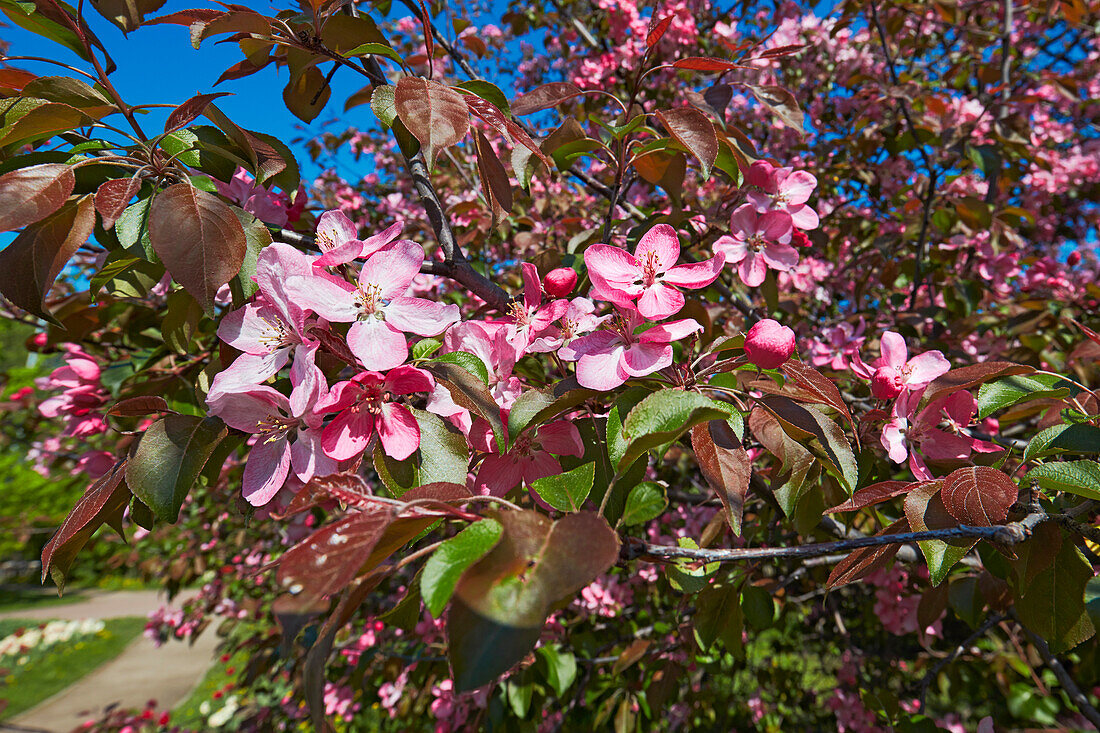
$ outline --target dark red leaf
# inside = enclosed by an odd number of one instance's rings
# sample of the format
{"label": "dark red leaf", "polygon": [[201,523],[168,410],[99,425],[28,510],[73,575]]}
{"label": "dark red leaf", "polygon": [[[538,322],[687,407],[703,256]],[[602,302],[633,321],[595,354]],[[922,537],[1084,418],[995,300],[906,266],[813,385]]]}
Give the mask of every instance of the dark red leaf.
{"label": "dark red leaf", "polygon": [[140,396],[122,400],[116,403],[105,412],[108,416],[131,417],[143,416],[156,413],[170,411],[167,403],[161,396]]}
{"label": "dark red leaf", "polygon": [[1019,491],[1015,482],[1002,472],[993,468],[981,466],[974,466],[955,470],[945,478],[941,497],[948,512],[961,523],[974,526],[989,526],[1002,523],[1007,517],[1009,509],[1017,500]]}
{"label": "dark red leaf", "polygon": [[656,116],[673,137],[701,162],[703,178],[709,178],[711,169],[719,153],[718,139],[712,122],[705,114],[691,107],[681,107],[669,110],[657,111]]}
{"label": "dark red leaf", "polygon": [[921,400],[921,404],[927,404],[939,398],[1001,377],[1031,373],[1035,371],[1033,367],[1009,362],[983,362],[951,370],[931,382],[926,388]]}
{"label": "dark red leaf", "polygon": [[511,112],[517,116],[523,116],[554,107],[563,102],[584,93],[580,88],[570,82],[551,82],[540,86],[527,93],[517,96],[511,103]]}
{"label": "dark red leaf", "polygon": [[792,44],[770,49],[759,54],[756,58],[774,58],[786,56],[793,54],[805,47],[805,44]]}
{"label": "dark red leaf", "polygon": [[521,126],[514,121],[508,118],[491,102],[470,93],[463,95],[470,112],[480,118],[499,132],[502,136],[511,141],[519,143],[530,150],[551,169],[552,163],[539,146]]}
{"label": "dark red leaf", "polygon": [[93,232],[95,221],[95,212],[91,194],[70,202],[44,220],[26,227],[0,254],[0,290],[12,303],[29,312],[44,318],[49,318],[45,305],[45,299],[55,279],[78,248],[86,242]]}
{"label": "dark red leaf", "polygon": [[651,48],[659,42],[666,32],[674,18],[671,14],[658,20],[656,13],[652,19],[646,38],[646,43],[647,49]]}
{"label": "dark red leaf", "polygon": [[794,95],[784,87],[767,85],[763,86],[747,85],[757,100],[773,112],[782,122],[796,131],[801,135],[805,135],[804,122],[804,115]]}
{"label": "dark red leaf", "polygon": [[107,180],[98,187],[94,198],[95,208],[100,213],[104,229],[111,229],[140,189],[142,184],[142,179],[138,177]]}
{"label": "dark red leaf", "polygon": [[434,166],[435,157],[441,149],[458,143],[463,140],[469,128],[469,111],[463,95],[451,88],[437,82],[417,77],[406,76],[401,78],[396,86],[394,94],[395,107],[401,120],[422,146],[425,158],[430,168]]}
{"label": "dark red leaf", "polygon": [[358,366],[357,359],[351,351],[343,337],[327,329],[316,326],[312,326],[308,329],[308,333],[319,341],[322,349],[327,352],[332,354],[351,366]]}
{"label": "dark red leaf", "polygon": [[511,210],[513,202],[512,189],[508,175],[490,143],[481,131],[477,130],[475,136],[475,150],[478,167],[478,172],[484,194],[488,203],[492,219],[490,228],[495,228],[498,223],[506,217]]}
{"label": "dark red leaf", "polygon": [[725,509],[728,521],[735,535],[740,536],[744,501],[747,495],[751,478],[752,464],[747,452],[728,424],[722,420],[716,420],[694,426],[691,432],[692,447],[701,471],[707,482],[719,497]]}
{"label": "dark red leaf", "polygon": [[229,95],[228,92],[197,95],[187,100],[172,111],[166,120],[164,129],[165,133],[173,132],[186,126],[202,114],[209,103],[216,98]]}
{"label": "dark red leaf", "polygon": [[[813,397],[813,401],[836,409],[852,428],[857,447],[859,447],[859,439],[854,420],[847,405],[844,401],[839,390],[834,383],[815,369],[802,362],[791,360],[780,367],[780,371],[804,391]],[[795,394],[791,396],[800,400],[800,395]]]}
{"label": "dark red leaf", "polygon": [[[876,570],[885,566],[897,553],[900,547],[899,543],[898,544],[860,548],[855,550],[835,566],[826,582],[826,588],[833,588],[860,580]],[[874,536],[878,536],[907,533],[910,528],[906,518],[902,518]]]}
{"label": "dark red leaf", "polygon": [[42,582],[49,574],[62,592],[65,584],[65,575],[77,553],[98,528],[114,515],[120,513],[130,499],[131,493],[123,482],[126,459],[118,463],[105,475],[92,484],[66,518],[58,530],[42,550]]}
{"label": "dark red leaf", "polygon": [[189,26],[197,22],[207,23],[227,14],[226,12],[212,9],[188,9],[148,19],[144,21],[143,25],[166,24],[173,24],[185,26]]}
{"label": "dark red leaf", "polygon": [[0,87],[17,91],[21,90],[27,83],[39,77],[38,76],[26,70],[8,67],[0,69]]}
{"label": "dark red leaf", "polygon": [[883,481],[856,491],[848,501],[825,510],[825,513],[834,513],[852,511],[877,504],[907,493],[915,487],[919,486],[920,482],[894,481]]}
{"label": "dark red leaf", "polygon": [[230,208],[216,196],[183,183],[171,186],[153,199],[149,216],[149,234],[152,247],[174,279],[201,304],[208,313],[213,311],[214,298],[220,288],[238,274],[244,261],[247,245],[246,237],[240,221]]}
{"label": "dark red leaf", "polygon": [[295,595],[302,593],[319,598],[341,590],[355,578],[395,515],[391,506],[379,506],[367,512],[357,512],[322,528],[283,554],[278,562],[277,581],[281,587]]}
{"label": "dark red leaf", "polygon": [[75,177],[71,166],[64,164],[41,164],[17,169],[0,176],[0,232],[20,229],[43,219],[59,209],[67,200],[75,185]]}
{"label": "dark red leaf", "polygon": [[728,71],[739,67],[739,65],[728,61],[712,57],[686,57],[673,62],[673,67],[683,69],[712,72],[715,71]]}

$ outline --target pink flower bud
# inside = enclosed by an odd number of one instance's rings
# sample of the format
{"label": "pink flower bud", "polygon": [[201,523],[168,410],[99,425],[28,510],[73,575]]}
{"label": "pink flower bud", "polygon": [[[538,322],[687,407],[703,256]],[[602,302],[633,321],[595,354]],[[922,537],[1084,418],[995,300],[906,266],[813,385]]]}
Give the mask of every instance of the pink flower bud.
{"label": "pink flower bud", "polygon": [[790,359],[795,350],[796,345],[794,331],[772,319],[764,319],[752,326],[747,333],[744,348],[748,360],[760,368],[773,369],[778,367]]}
{"label": "pink flower bud", "polygon": [[552,297],[558,298],[562,298],[570,294],[573,290],[577,281],[577,274],[572,268],[562,267],[550,271],[545,277],[543,281],[543,286],[546,293]]}
{"label": "pink flower bud", "polygon": [[798,229],[793,229],[792,232],[791,244],[796,247],[803,248],[811,247],[812,242],[805,233]]}
{"label": "pink flower bud", "polygon": [[877,398],[886,400],[895,398],[901,393],[902,387],[900,376],[896,368],[885,366],[877,369],[872,377],[871,386],[872,395]]}
{"label": "pink flower bud", "polygon": [[1079,251],[1072,251],[1067,257],[1066,262],[1068,266],[1072,267],[1078,264],[1081,260],[1081,255]]}

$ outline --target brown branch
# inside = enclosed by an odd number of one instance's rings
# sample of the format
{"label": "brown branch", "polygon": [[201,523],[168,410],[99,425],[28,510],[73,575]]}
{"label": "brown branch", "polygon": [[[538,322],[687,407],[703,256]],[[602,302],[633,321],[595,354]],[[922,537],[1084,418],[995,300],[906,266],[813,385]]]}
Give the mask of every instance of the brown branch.
{"label": "brown branch", "polygon": [[1019,521],[1004,525],[982,527],[962,525],[958,527],[925,531],[860,537],[833,542],[817,543],[787,547],[729,549],[699,549],[657,545],[630,537],[624,545],[621,555],[622,560],[642,559],[646,561],[667,563],[682,560],[705,562],[739,562],[764,559],[815,557],[845,552],[862,548],[917,542],[934,539],[943,540],[965,538],[985,539],[1007,545],[1014,545],[1026,541],[1036,526],[1053,518],[1043,512],[1036,512]]}
{"label": "brown branch", "polygon": [[[1088,698],[1072,678],[1059,659],[1051,653],[1049,646],[1045,640],[1020,623],[1020,627],[1025,633],[1042,658],[1047,666],[1055,675],[1064,688],[1070,698],[1077,706],[1079,710],[1093,725],[1096,729],[1100,731],[1100,712],[1090,703]],[[1019,624],[1019,619],[1013,608],[1009,613]]]}

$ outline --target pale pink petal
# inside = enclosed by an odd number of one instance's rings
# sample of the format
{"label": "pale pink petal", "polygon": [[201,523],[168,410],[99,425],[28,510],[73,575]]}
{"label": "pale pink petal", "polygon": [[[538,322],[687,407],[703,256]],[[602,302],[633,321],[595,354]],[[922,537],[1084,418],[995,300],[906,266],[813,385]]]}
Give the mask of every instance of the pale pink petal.
{"label": "pale pink petal", "polygon": [[229,392],[221,395],[209,404],[210,414],[220,417],[229,427],[249,433],[256,433],[260,431],[259,425],[283,414],[289,414],[289,402],[286,397],[272,388],[261,386],[254,386],[247,392]]}
{"label": "pale pink petal", "polygon": [[905,384],[912,389],[925,385],[950,370],[950,362],[944,357],[940,351],[936,350],[923,353],[910,359],[906,365],[909,374],[904,377]]}
{"label": "pale pink petal", "polygon": [[922,456],[916,451],[909,452],[909,464],[911,472],[917,480],[924,481],[928,481],[933,480],[934,476],[928,468]]}
{"label": "pale pink petal", "polygon": [[279,310],[270,305],[248,304],[241,308],[226,314],[219,325],[217,333],[220,339],[234,348],[244,353],[260,355],[269,353],[275,349],[286,345],[296,339],[288,325],[284,323],[282,315]]}
{"label": "pale pink petal", "polygon": [[291,464],[290,446],[284,437],[269,443],[259,439],[251,450],[246,460],[244,473],[242,478],[244,498],[253,506],[264,506],[275,496],[285,483]]}
{"label": "pale pink petal", "polygon": [[566,420],[559,420],[548,423],[537,428],[535,441],[545,450],[558,455],[568,455],[579,457],[584,455],[584,445],[579,430],[573,423]]}
{"label": "pale pink petal", "polygon": [[633,284],[643,276],[641,266],[635,257],[621,248],[604,244],[596,244],[587,248],[584,254],[584,259],[594,284],[599,283],[606,285],[604,289],[621,290],[635,296],[640,292],[640,286]]}
{"label": "pale pink petal", "polygon": [[644,376],[671,365],[673,358],[673,350],[671,346],[666,344],[640,342],[632,345],[623,353],[620,369],[628,375],[633,376]]}
{"label": "pale pink petal", "polygon": [[318,346],[297,348],[290,372],[290,379],[292,386],[290,401],[291,414],[296,417],[303,417],[309,412],[321,401],[328,391],[327,382],[322,372],[315,364],[315,357]]}
{"label": "pale pink petal", "polygon": [[619,344],[612,347],[609,352],[597,352],[581,355],[577,361],[576,368],[576,375],[579,383],[585,387],[602,391],[609,391],[623,384],[629,376],[621,367],[622,355],[625,347]]}
{"label": "pale pink petal", "polygon": [[657,224],[646,232],[640,240],[633,254],[638,262],[645,262],[651,252],[656,259],[656,271],[661,272],[666,271],[674,265],[679,258],[680,250],[680,244],[674,228],[667,224]]}
{"label": "pale pink petal", "polygon": [[779,186],[779,193],[784,196],[788,205],[795,205],[804,204],[817,186],[817,179],[807,171],[796,171],[788,176]]}
{"label": "pale pink petal", "polygon": [[363,249],[363,242],[356,240],[350,240],[325,252],[313,262],[314,267],[332,267],[351,262],[360,256]]}
{"label": "pale pink petal", "polygon": [[361,412],[346,410],[337,415],[335,419],[323,429],[321,443],[323,451],[329,456],[337,460],[349,459],[360,455],[368,445],[375,429],[374,418],[371,413],[365,411]]}
{"label": "pale pink petal", "polygon": [[279,372],[287,364],[292,347],[284,347],[263,355],[243,354],[233,361],[233,363],[215,378],[216,386],[212,384],[208,394],[215,394],[225,391],[245,391],[253,385],[259,385]]}
{"label": "pale pink petal", "polygon": [[345,282],[336,282],[322,277],[293,275],[286,280],[286,292],[301,308],[310,310],[331,322],[351,322],[358,318],[359,310],[354,295],[355,287]]}
{"label": "pale pink petal", "polygon": [[297,478],[304,482],[308,482],[315,476],[325,476],[336,472],[338,468],[337,461],[324,453],[322,446],[322,431],[318,429],[298,430],[297,440],[291,445],[291,464]]}
{"label": "pale pink petal", "polygon": [[724,266],[726,258],[725,253],[719,252],[715,257],[701,262],[681,265],[670,268],[663,277],[664,282],[674,285],[695,289],[706,287],[712,283],[720,274]]}
{"label": "pale pink petal", "polygon": [[788,212],[791,216],[794,226],[803,231],[809,231],[817,228],[820,222],[819,217],[816,211],[807,205],[803,204],[789,207]]}
{"label": "pale pink petal", "polygon": [[347,335],[347,343],[353,354],[358,358],[365,368],[374,371],[385,371],[403,364],[408,356],[408,349],[405,336],[387,322],[374,319],[354,323],[350,328]]}
{"label": "pale pink petal", "polygon": [[424,336],[436,336],[461,319],[458,305],[440,303],[420,298],[404,297],[396,297],[382,308],[387,322],[398,330]]}
{"label": "pale pink petal", "polygon": [[741,261],[738,270],[740,276],[745,285],[752,287],[758,286],[764,281],[768,267],[756,251],[750,251],[747,255],[745,259]]}
{"label": "pale pink petal", "polygon": [[932,429],[923,432],[920,442],[921,450],[927,458],[934,460],[965,459],[971,454],[971,441],[960,436],[937,429]]}
{"label": "pale pink petal", "polygon": [[378,251],[385,248],[400,236],[403,229],[403,222],[398,221],[391,225],[381,232],[365,239],[361,243],[361,248],[358,258],[366,258]]}
{"label": "pale pink petal", "polygon": [[658,325],[646,330],[638,337],[640,342],[645,343],[666,344],[681,340],[693,333],[703,330],[703,326],[693,319],[682,319]]}
{"label": "pale pink petal", "polygon": [[560,357],[569,361],[575,361],[588,353],[609,352],[617,344],[621,345],[618,335],[611,331],[603,330],[585,335],[573,340],[569,347],[571,354],[567,356],[559,352]]}
{"label": "pale pink petal", "polygon": [[748,235],[755,234],[758,230],[758,216],[752,204],[743,204],[735,210],[731,216],[730,225],[731,232],[737,232],[742,234],[743,238]]}
{"label": "pale pink petal", "polygon": [[952,421],[963,427],[967,426],[977,411],[977,401],[973,394],[965,390],[961,390],[951,394],[944,400],[943,409]]}
{"label": "pale pink petal", "polygon": [[894,418],[883,429],[881,440],[883,447],[887,449],[888,455],[894,463],[901,464],[905,462],[908,452],[906,446],[905,431],[909,424],[902,418]]}
{"label": "pale pink petal", "polygon": [[799,260],[799,255],[797,250],[793,247],[787,244],[769,242],[764,247],[760,254],[765,263],[774,269],[779,270],[788,270],[796,266]]}
{"label": "pale pink petal", "polygon": [[880,342],[880,348],[883,362],[880,366],[890,366],[900,369],[905,365],[908,357],[908,353],[904,338],[900,334],[890,331],[883,332]]}
{"label": "pale pink petal", "polygon": [[410,411],[403,405],[392,403],[383,403],[377,423],[377,427],[382,445],[385,453],[396,460],[403,460],[407,458],[418,449],[420,442],[420,432],[418,423]]}
{"label": "pale pink petal", "polygon": [[637,303],[638,311],[649,320],[657,321],[677,313],[684,306],[685,300],[684,295],[674,288],[661,282],[658,282],[644,290]]}
{"label": "pale pink petal", "polygon": [[726,264],[735,264],[744,259],[749,250],[747,242],[743,239],[737,239],[727,235],[722,235],[712,246],[713,251],[718,255],[723,255]]}
{"label": "pale pink petal", "polygon": [[319,217],[316,232],[318,245],[322,251],[326,252],[349,241],[358,239],[357,229],[352,221],[341,210],[331,210],[325,212]]}
{"label": "pale pink petal", "polygon": [[392,248],[380,251],[370,256],[364,264],[359,276],[359,283],[365,289],[372,285],[380,288],[380,298],[391,299],[404,296],[413,280],[419,272],[424,260],[424,251],[420,245],[407,241],[397,242]]}

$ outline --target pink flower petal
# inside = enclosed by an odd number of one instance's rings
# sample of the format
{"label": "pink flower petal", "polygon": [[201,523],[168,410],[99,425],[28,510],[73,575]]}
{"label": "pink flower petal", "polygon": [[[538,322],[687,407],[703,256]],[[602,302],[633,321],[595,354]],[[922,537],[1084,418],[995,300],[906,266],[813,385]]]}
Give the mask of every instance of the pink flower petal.
{"label": "pink flower petal", "polygon": [[387,322],[398,330],[424,336],[436,336],[461,319],[458,305],[440,303],[420,298],[404,297],[396,297],[382,308]]}
{"label": "pink flower petal", "polygon": [[803,231],[809,231],[817,228],[820,223],[819,217],[816,211],[807,205],[803,204],[789,207],[788,210],[791,216],[794,226]]}
{"label": "pink flower petal", "polygon": [[301,308],[310,310],[331,322],[351,322],[358,318],[359,310],[354,297],[355,288],[347,283],[338,283],[319,276],[309,276],[293,275],[288,278],[286,284],[287,293]]}
{"label": "pink flower petal", "polygon": [[724,235],[712,244],[712,250],[718,255],[723,255],[726,264],[735,264],[744,259],[748,252],[748,243],[743,239],[736,239],[728,235]]}
{"label": "pink flower petal", "polygon": [[244,497],[252,506],[262,506],[271,501],[285,483],[290,467],[291,458],[289,445],[285,437],[268,443],[260,439],[252,448],[247,459],[242,480]]}
{"label": "pink flower petal", "polygon": [[664,275],[664,282],[674,285],[695,289],[706,287],[712,283],[720,274],[724,266],[726,257],[724,253],[718,252],[715,257],[701,262],[680,265],[670,268]]}
{"label": "pink flower petal", "polygon": [[683,339],[693,333],[703,330],[703,326],[693,319],[683,319],[658,325],[645,331],[638,337],[640,342],[664,345]]}
{"label": "pink flower petal", "polygon": [[786,211],[774,210],[767,212],[760,216],[758,223],[758,232],[771,241],[786,244],[790,242],[793,231],[793,224],[792,217]]}
{"label": "pink flower petal", "polygon": [[530,263],[525,262],[521,264],[522,277],[524,284],[524,304],[528,309],[533,308],[537,308],[542,302],[542,287],[536,266]]}
{"label": "pink flower petal", "polygon": [[392,248],[379,251],[368,258],[360,271],[359,282],[364,291],[369,285],[379,288],[381,299],[391,299],[404,296],[413,280],[419,272],[424,260],[424,252],[421,246],[413,242],[403,241],[395,244]]}
{"label": "pink flower petal", "polygon": [[735,210],[731,216],[730,223],[730,231],[736,233],[740,233],[743,238],[758,231],[758,220],[757,211],[751,203],[742,205]]}
{"label": "pink flower petal", "polygon": [[389,371],[385,378],[384,386],[385,390],[394,394],[402,395],[420,392],[431,392],[435,387],[434,381],[429,373],[422,369],[408,365],[404,365]]}
{"label": "pink flower petal", "polygon": [[644,376],[671,365],[673,358],[673,350],[671,345],[655,343],[642,343],[634,344],[624,351],[620,366],[620,370],[631,376]]}
{"label": "pink flower petal", "polygon": [[770,242],[762,249],[761,256],[767,265],[776,270],[788,270],[793,268],[798,264],[799,258],[798,251],[793,247],[787,244]]}
{"label": "pink flower petal", "polygon": [[331,210],[325,212],[319,217],[316,232],[318,246],[323,251],[327,252],[349,241],[358,239],[358,231],[353,222],[341,210]]}
{"label": "pink flower petal", "polygon": [[479,468],[474,483],[476,494],[503,497],[523,480],[523,471],[518,459],[510,455],[503,456],[496,454],[486,457]]}
{"label": "pink flower petal", "polygon": [[404,460],[414,453],[418,449],[420,442],[420,433],[419,426],[414,416],[405,406],[392,403],[382,403],[377,425],[380,438],[385,453],[396,460]]}
{"label": "pink flower petal", "polygon": [[373,319],[355,322],[350,328],[347,335],[347,342],[350,349],[366,369],[374,371],[385,371],[403,364],[409,355],[405,336],[386,321]]}
{"label": "pink flower petal", "polygon": [[674,288],[661,282],[658,282],[644,290],[637,303],[638,311],[647,319],[655,321],[663,319],[676,313],[684,306],[685,300],[684,295]]}
{"label": "pink flower petal", "polygon": [[638,262],[645,262],[651,252],[656,258],[656,268],[658,272],[663,272],[675,265],[679,257],[681,247],[675,229],[667,224],[657,224],[646,232],[640,240],[633,254]]}
{"label": "pink flower petal", "polygon": [[576,374],[579,383],[585,387],[602,391],[609,391],[623,384],[629,376],[621,367],[622,356],[625,348],[620,343],[614,346],[608,352],[598,351],[581,355],[577,361]]}
{"label": "pink flower petal", "polygon": [[765,262],[756,251],[750,251],[747,255],[745,259],[741,261],[738,270],[740,276],[745,285],[752,287],[759,286],[765,279],[767,268]]}
{"label": "pink flower petal", "polygon": [[323,451],[329,456],[337,460],[349,459],[360,455],[368,445],[375,429],[374,416],[368,412],[354,412],[350,410],[344,410],[328,425],[323,429],[321,443]]}
{"label": "pink flower petal", "polygon": [[910,359],[906,365],[909,371],[904,381],[909,388],[916,388],[925,385],[950,370],[950,363],[939,350],[923,353]]}
{"label": "pink flower petal", "polygon": [[804,204],[817,186],[817,179],[807,171],[796,171],[789,175],[778,187],[780,194],[784,196],[789,206]]}
{"label": "pink flower petal", "polygon": [[884,366],[890,366],[900,369],[905,365],[908,357],[908,353],[904,338],[900,334],[890,331],[885,331],[880,340],[880,349]]}
{"label": "pink flower petal", "polygon": [[573,423],[566,420],[558,420],[543,425],[537,428],[535,441],[545,450],[558,455],[568,455],[579,457],[584,456],[584,445],[579,431]]}
{"label": "pink flower petal", "polygon": [[589,247],[584,254],[584,259],[594,286],[603,293],[621,292],[630,297],[636,297],[641,291],[641,286],[634,283],[642,277],[641,266],[633,255],[620,248],[604,244],[596,244]]}

